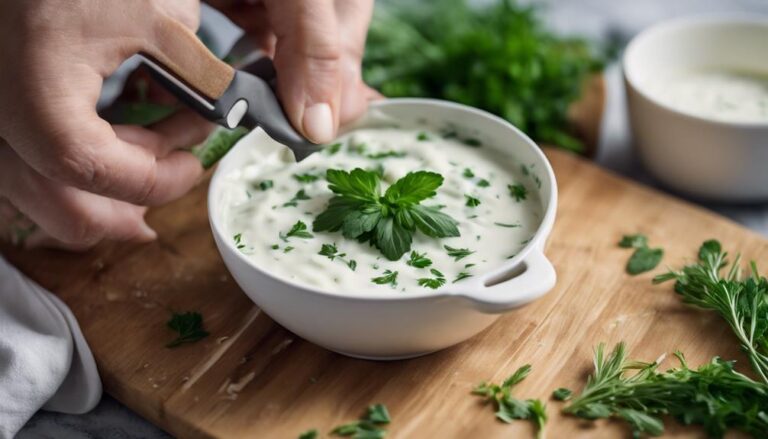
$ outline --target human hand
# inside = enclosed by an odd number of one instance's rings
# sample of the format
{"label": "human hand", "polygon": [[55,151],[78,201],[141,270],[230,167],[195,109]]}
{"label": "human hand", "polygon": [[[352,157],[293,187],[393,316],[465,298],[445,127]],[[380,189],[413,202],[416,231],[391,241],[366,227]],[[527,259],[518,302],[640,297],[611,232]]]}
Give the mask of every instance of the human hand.
{"label": "human hand", "polygon": [[129,56],[158,44],[161,33],[155,31],[170,21],[179,22],[191,29],[198,27],[198,0],[177,0],[170,2],[139,0],[117,3],[105,0],[71,0],[65,3],[53,0],[0,2],[0,160],[0,194],[38,225],[47,242],[74,248],[88,247],[103,239],[122,239],[152,240],[156,234],[143,222],[144,205],[160,204],[181,196],[195,184],[203,170],[193,154],[178,149],[203,141],[210,126],[190,111],[184,111],[151,127],[113,126],[100,118],[95,110],[103,79],[114,71]]}
{"label": "human hand", "polygon": [[361,75],[361,62],[373,7],[373,0],[207,0],[211,5],[218,8],[253,37],[263,50],[273,56],[277,74],[279,97],[292,124],[313,142],[324,143],[333,139],[340,123],[346,123],[358,117],[366,110],[368,101],[379,94],[364,84]]}

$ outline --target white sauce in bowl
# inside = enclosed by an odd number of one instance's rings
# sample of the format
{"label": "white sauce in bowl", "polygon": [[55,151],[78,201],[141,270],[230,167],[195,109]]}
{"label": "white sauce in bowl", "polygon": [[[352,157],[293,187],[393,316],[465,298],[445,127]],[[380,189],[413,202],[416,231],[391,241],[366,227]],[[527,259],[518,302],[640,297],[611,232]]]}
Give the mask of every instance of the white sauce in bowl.
{"label": "white sauce in bowl", "polygon": [[[392,128],[358,129],[339,139],[337,144],[296,164],[286,149],[260,133],[251,134],[240,142],[249,142],[247,157],[240,167],[223,176],[221,192],[225,233],[254,265],[276,277],[328,291],[358,294],[373,291],[390,291],[394,294],[435,291],[467,277],[486,273],[502,264],[525,246],[538,229],[542,214],[537,171],[488,146],[425,130]],[[374,247],[342,236],[341,232],[313,232],[313,220],[325,210],[332,195],[324,176],[328,169],[340,169],[350,171],[355,168],[376,169],[383,173],[381,188],[383,194],[387,187],[408,173],[424,170],[440,173],[445,179],[436,196],[420,203],[427,206],[443,206],[440,210],[457,220],[461,236],[441,239],[431,238],[417,231],[413,236],[412,251],[422,254],[432,262],[428,267],[409,266],[410,252],[397,261],[389,261]],[[285,237],[286,233],[300,220],[312,237]],[[435,289],[419,284],[419,280],[440,278],[432,269],[441,273],[445,283]],[[323,244],[333,244],[342,256],[332,258],[319,254]],[[377,284],[371,280],[397,271],[396,283]],[[469,250],[471,254],[458,258],[450,255],[444,246]],[[522,185],[526,191],[525,199],[515,197],[509,185]],[[471,207],[468,196],[478,200],[479,204]]]}
{"label": "white sauce in bowl", "polygon": [[702,117],[729,122],[756,123],[768,123],[768,75],[749,74],[724,70],[694,70],[690,71],[678,72],[648,83],[648,93],[663,103],[680,111]]}

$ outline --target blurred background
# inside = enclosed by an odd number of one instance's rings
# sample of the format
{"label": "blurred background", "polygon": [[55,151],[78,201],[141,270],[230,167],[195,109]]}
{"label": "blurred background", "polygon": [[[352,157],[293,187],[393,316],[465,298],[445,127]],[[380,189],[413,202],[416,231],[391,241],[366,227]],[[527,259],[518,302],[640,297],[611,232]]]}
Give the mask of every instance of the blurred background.
{"label": "blurred background", "polygon": [[[643,168],[634,152],[627,121],[625,97],[619,62],[623,47],[639,30],[669,18],[714,13],[731,13],[768,16],[768,0],[551,0],[547,1],[447,0],[417,1],[391,0],[379,1],[370,33],[364,68],[365,80],[388,96],[426,96],[453,100],[485,109],[508,119],[540,143],[552,144],[589,157],[602,166],[664,190]],[[100,405],[91,413],[81,416],[38,413],[20,433],[19,438],[160,438],[168,436],[106,395]],[[582,96],[585,83],[602,76],[604,99],[601,122],[590,129],[575,130],[570,109]],[[213,9],[204,7],[200,38],[218,54],[224,57],[241,32]],[[768,237],[768,204],[723,204],[690,200],[728,216]],[[122,81],[136,63],[127,63],[124,69],[105,85],[102,101],[108,102],[121,93]]]}

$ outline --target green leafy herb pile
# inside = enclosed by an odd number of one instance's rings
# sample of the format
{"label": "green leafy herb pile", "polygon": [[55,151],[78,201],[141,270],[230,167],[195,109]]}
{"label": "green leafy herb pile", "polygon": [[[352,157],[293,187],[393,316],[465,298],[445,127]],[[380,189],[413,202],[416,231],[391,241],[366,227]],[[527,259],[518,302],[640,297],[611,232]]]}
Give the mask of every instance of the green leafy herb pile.
{"label": "green leafy herb pile", "polygon": [[713,239],[703,243],[699,250],[697,263],[685,267],[678,271],[673,271],[654,277],[654,284],[675,279],[675,292],[679,294],[685,303],[717,312],[730,326],[748,357],[754,370],[764,383],[768,384],[768,279],[759,275],[754,260],[750,264],[750,273],[747,277],[742,276],[739,255],[735,259],[728,269],[727,253],[722,251],[721,244]]}
{"label": "green leafy herb pile", "polygon": [[634,251],[627,263],[626,268],[627,273],[634,275],[640,274],[652,270],[657,267],[663,257],[664,251],[660,248],[650,248],[648,245],[648,240],[646,236],[641,234],[636,234],[632,235],[625,235],[618,244],[623,248],[634,248]]}
{"label": "green leafy herb pile", "polygon": [[411,249],[412,237],[417,229],[428,236],[436,238],[454,237],[460,235],[456,220],[434,208],[418,204],[424,200],[433,197],[443,182],[443,177],[436,173],[424,171],[411,172],[391,185],[382,196],[380,186],[380,178],[377,173],[357,168],[351,172],[329,169],[326,175],[330,190],[336,195],[331,199],[326,210],[317,217],[313,224],[313,231],[341,231],[344,237],[370,243],[380,250],[387,259],[395,261]]}
{"label": "green leafy herb pile", "polygon": [[532,421],[537,426],[537,437],[541,438],[544,434],[544,428],[547,420],[546,407],[539,399],[531,399],[523,400],[515,398],[511,392],[512,388],[526,378],[530,373],[532,369],[530,365],[524,365],[518,369],[500,385],[491,383],[484,382],[480,384],[473,390],[473,394],[479,395],[484,397],[486,401],[493,403],[496,410],[496,417],[500,420],[506,423],[511,423],[517,420],[524,419]]}
{"label": "green leafy herb pile", "polygon": [[363,72],[366,82],[387,96],[433,97],[450,100],[481,108],[505,118],[538,141],[551,143],[576,151],[584,151],[584,145],[567,131],[567,114],[570,104],[579,98],[585,78],[603,68],[603,60],[584,40],[560,37],[545,29],[534,7],[520,5],[511,0],[497,0],[483,6],[470,6],[468,0],[436,0],[432,1],[386,2],[377,6],[368,36]]}
{"label": "green leafy herb pile", "polygon": [[681,367],[659,372],[659,362],[648,363],[626,359],[625,345],[621,342],[606,356],[604,344],[600,344],[595,351],[594,370],[581,394],[573,398],[564,411],[581,418],[592,419],[616,417],[629,423],[636,438],[645,435],[658,436],[664,433],[663,416],[669,415],[686,425],[700,425],[711,437],[722,437],[728,429],[736,429],[757,437],[764,437],[768,429],[768,388],[765,384],[756,382],[734,370],[734,362],[725,361],[717,357],[696,369],[689,368],[682,353],[675,353]]}

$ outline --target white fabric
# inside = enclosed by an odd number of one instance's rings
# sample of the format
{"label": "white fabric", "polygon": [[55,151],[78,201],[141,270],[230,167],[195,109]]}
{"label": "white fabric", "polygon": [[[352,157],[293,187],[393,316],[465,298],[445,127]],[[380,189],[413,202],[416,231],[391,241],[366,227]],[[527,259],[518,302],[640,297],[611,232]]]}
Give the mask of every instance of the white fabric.
{"label": "white fabric", "polygon": [[40,409],[76,414],[87,412],[97,404],[101,396],[101,384],[93,357],[71,312],[60,300],[24,276],[0,257],[0,439],[13,438],[30,417]]}

